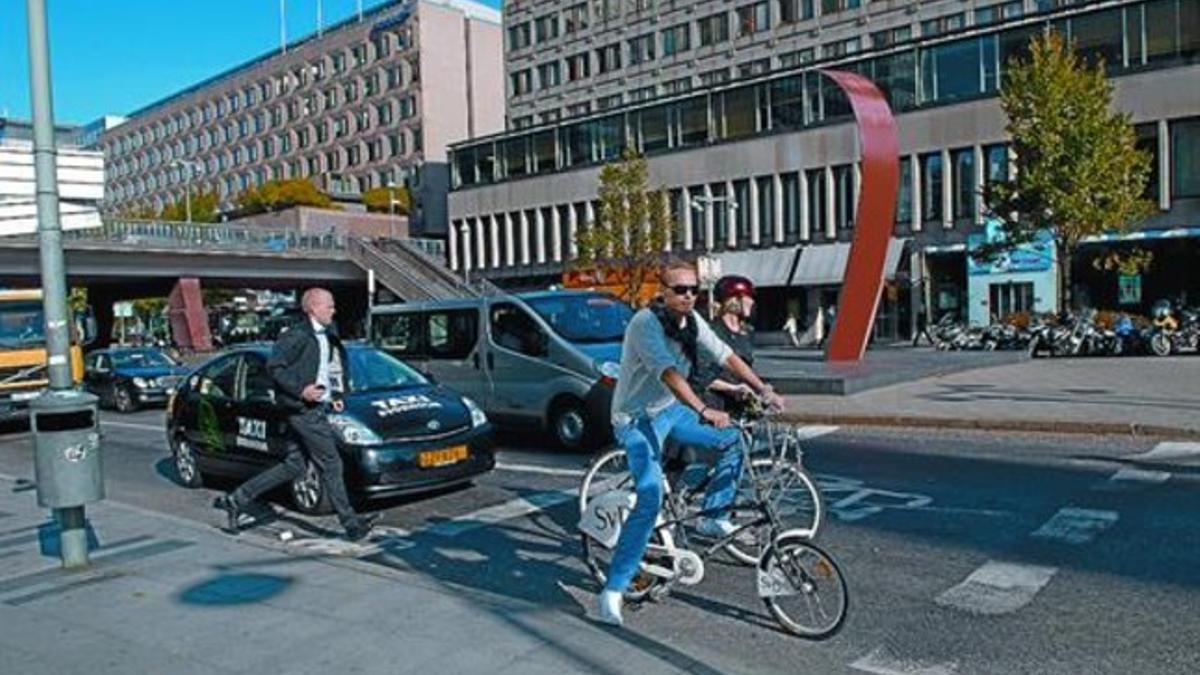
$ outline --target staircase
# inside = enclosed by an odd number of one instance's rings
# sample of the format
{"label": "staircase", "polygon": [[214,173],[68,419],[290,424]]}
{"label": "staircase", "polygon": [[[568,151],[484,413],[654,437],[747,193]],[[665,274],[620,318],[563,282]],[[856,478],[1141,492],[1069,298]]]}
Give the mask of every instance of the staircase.
{"label": "staircase", "polygon": [[467,284],[439,262],[409,242],[393,239],[372,241],[364,238],[349,238],[346,249],[351,260],[365,270],[374,270],[377,280],[402,299],[409,302],[413,301],[479,297],[489,291]]}

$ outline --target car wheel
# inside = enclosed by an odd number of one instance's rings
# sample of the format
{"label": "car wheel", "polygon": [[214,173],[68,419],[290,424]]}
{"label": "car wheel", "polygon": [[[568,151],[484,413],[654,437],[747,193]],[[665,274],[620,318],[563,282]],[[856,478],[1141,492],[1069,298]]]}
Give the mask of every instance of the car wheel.
{"label": "car wheel", "polygon": [[549,417],[549,430],[556,444],[562,449],[570,451],[578,451],[588,448],[594,435],[593,426],[583,402],[573,399],[567,399],[556,404]]}
{"label": "car wheel", "polygon": [[138,409],[138,405],[129,390],[127,386],[117,386],[114,391],[114,402],[116,410],[122,413],[130,413],[134,412]]}
{"label": "car wheel", "polygon": [[205,476],[200,470],[194,449],[189,441],[185,438],[175,438],[172,444],[172,452],[177,478],[182,485],[189,488],[198,488],[203,486],[205,482]]}
{"label": "car wheel", "polygon": [[321,478],[321,473],[314,463],[306,460],[303,474],[292,481],[291,487],[293,503],[297,510],[306,515],[322,515],[330,513],[332,509]]}

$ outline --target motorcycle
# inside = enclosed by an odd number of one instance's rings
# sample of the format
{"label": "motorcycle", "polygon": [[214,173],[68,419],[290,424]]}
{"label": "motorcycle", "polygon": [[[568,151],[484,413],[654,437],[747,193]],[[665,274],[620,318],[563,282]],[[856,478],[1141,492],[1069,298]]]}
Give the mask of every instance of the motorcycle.
{"label": "motorcycle", "polygon": [[1158,356],[1167,356],[1178,353],[1200,351],[1200,311],[1193,309],[1181,309],[1177,311],[1169,300],[1156,302],[1152,310],[1154,327],[1150,340],[1151,351]]}

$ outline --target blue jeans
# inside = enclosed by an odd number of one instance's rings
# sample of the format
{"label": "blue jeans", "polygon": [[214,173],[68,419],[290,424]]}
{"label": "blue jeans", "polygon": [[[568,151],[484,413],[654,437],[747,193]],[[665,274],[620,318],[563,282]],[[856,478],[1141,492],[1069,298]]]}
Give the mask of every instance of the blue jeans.
{"label": "blue jeans", "polygon": [[626,425],[615,427],[614,432],[617,442],[625,451],[630,469],[635,481],[637,498],[635,507],[624,524],[614,552],[605,590],[624,592],[636,574],[650,539],[662,502],[662,450],[667,442],[722,452],[715,475],[706,493],[703,508],[715,517],[733,503],[742,469],[742,455],[739,443],[739,433],[735,428],[718,429],[702,423],[694,410],[677,402],[652,418],[643,416]]}

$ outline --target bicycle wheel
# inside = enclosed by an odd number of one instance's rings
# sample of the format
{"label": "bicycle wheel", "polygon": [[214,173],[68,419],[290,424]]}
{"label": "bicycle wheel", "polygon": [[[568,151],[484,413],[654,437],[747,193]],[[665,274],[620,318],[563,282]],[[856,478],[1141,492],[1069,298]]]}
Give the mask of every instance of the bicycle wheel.
{"label": "bicycle wheel", "polygon": [[[824,509],[819,490],[814,481],[801,466],[787,459],[760,458],[753,461],[751,467],[744,473],[737,504],[754,503],[759,500],[767,503],[775,515],[776,524],[764,523],[756,527],[747,528],[745,537],[740,537],[726,545],[725,550],[737,561],[747,565],[758,564],[762,552],[770,543],[774,532],[796,533],[811,539],[815,538],[823,521]],[[760,516],[757,510],[735,508],[730,519],[737,526]]]}
{"label": "bicycle wheel", "polygon": [[[580,515],[582,519],[590,502],[595,499],[605,497],[622,501],[625,496],[613,494],[623,492],[634,495],[630,507],[636,498],[635,483],[623,450],[617,449],[603,454],[594,461],[585,474],[581,486],[579,498]],[[587,533],[581,532],[582,548],[584,561],[596,582],[602,586],[606,583],[608,570],[611,564],[613,549],[600,543]],[[665,579],[640,570],[624,594],[626,601],[641,601],[665,583]],[[658,527],[651,538],[650,546],[666,546],[673,543],[668,532]],[[620,521],[622,525],[629,512],[629,508],[620,508]]]}
{"label": "bicycle wheel", "polygon": [[823,639],[831,636],[840,630],[846,617],[849,603],[847,584],[838,564],[830,555],[805,538],[797,535],[783,534],[764,553],[758,567],[757,580],[758,593],[781,626],[787,631],[799,636],[814,639]]}

